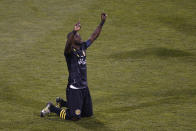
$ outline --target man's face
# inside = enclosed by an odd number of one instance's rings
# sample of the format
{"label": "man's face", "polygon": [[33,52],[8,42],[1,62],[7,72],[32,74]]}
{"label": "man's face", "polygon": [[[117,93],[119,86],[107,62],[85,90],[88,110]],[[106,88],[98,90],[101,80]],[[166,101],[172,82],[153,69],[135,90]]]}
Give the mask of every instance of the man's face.
{"label": "man's face", "polygon": [[76,33],[76,36],[75,34],[74,38],[76,45],[81,45],[82,44],[82,40],[79,34],[80,33]]}

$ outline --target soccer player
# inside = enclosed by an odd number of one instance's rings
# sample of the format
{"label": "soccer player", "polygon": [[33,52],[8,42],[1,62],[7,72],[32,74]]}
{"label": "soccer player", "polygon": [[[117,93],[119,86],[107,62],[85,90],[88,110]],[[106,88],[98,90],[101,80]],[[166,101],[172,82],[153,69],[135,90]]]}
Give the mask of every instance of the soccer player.
{"label": "soccer player", "polygon": [[[46,107],[41,111],[41,117],[43,117],[52,112],[52,113],[56,113],[58,115],[63,119],[70,120],[77,120],[81,118],[82,117],[89,117],[93,115],[93,111],[91,98],[87,82],[87,77],[86,56],[86,49],[96,40],[99,35],[106,20],[107,15],[104,13],[101,14],[101,21],[100,23],[94,32],[91,36],[87,41],[83,42],[78,32],[81,28],[81,25],[79,21],[74,27],[74,30],[67,35],[67,41],[65,46],[64,55],[66,60],[69,73],[68,83],[67,87],[66,92],[67,101],[64,101],[61,97],[57,97],[56,101],[59,106],[54,106],[51,102],[47,103]],[[67,107],[66,110],[65,110],[60,107]]]}

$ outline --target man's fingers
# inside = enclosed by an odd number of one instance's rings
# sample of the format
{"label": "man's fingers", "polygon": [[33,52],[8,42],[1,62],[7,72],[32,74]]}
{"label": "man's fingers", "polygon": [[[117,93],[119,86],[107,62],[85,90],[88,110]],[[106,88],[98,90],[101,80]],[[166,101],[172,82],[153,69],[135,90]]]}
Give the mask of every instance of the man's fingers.
{"label": "man's fingers", "polygon": [[81,27],[80,20],[79,23],[78,21],[76,25],[75,23],[75,27],[78,31]]}
{"label": "man's fingers", "polygon": [[75,26],[80,26],[80,24],[81,26],[80,21],[76,23]]}
{"label": "man's fingers", "polygon": [[104,20],[106,20],[107,14],[106,13],[102,13],[101,15],[101,19]]}
{"label": "man's fingers", "polygon": [[103,16],[107,16],[107,14],[105,13],[100,14]]}
{"label": "man's fingers", "polygon": [[80,21],[78,21],[77,25],[80,26]]}

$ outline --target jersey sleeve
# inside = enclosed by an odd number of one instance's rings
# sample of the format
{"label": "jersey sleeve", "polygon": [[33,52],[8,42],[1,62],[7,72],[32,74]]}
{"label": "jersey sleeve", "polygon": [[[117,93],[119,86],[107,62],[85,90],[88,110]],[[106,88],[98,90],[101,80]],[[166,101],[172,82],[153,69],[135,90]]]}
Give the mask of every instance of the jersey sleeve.
{"label": "jersey sleeve", "polygon": [[89,40],[88,39],[85,43],[84,41],[85,46],[85,50],[86,49],[93,43]]}

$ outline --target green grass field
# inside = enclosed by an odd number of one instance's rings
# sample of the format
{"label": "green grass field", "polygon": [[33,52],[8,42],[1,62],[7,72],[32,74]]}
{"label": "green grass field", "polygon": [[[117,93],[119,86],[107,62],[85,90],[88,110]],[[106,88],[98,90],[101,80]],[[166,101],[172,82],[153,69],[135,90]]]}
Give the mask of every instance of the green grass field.
{"label": "green grass field", "polygon": [[[0,130],[44,130],[87,131],[92,130],[103,131],[127,131],[131,130],[160,131],[181,131],[196,130],[196,7],[196,0],[190,0],[101,0],[29,0],[0,0]],[[85,118],[77,122],[69,121],[64,121],[55,115],[44,118],[40,118],[40,111],[48,101],[55,102],[55,98],[58,96],[65,98],[65,91],[67,83],[68,72],[63,53],[66,39],[66,34],[72,30],[75,23],[80,19],[82,26],[80,33],[84,41],[88,38],[100,22],[100,14],[105,11],[109,16],[100,36],[87,51],[88,81],[93,101],[94,111],[94,116],[90,118]]]}

